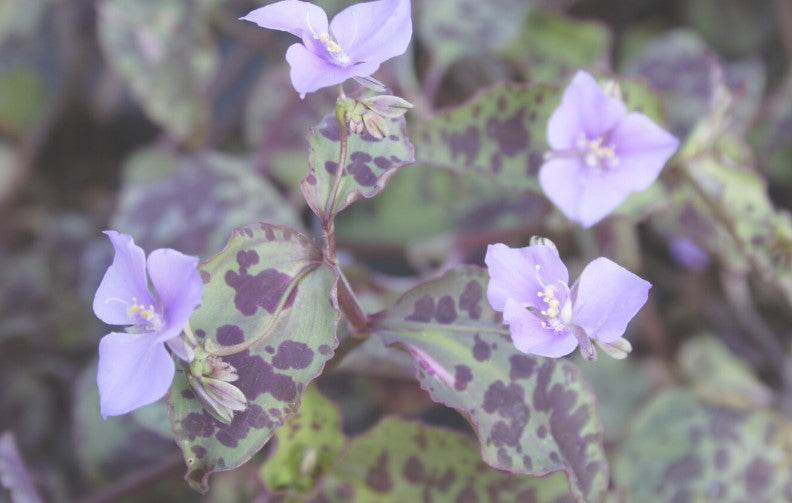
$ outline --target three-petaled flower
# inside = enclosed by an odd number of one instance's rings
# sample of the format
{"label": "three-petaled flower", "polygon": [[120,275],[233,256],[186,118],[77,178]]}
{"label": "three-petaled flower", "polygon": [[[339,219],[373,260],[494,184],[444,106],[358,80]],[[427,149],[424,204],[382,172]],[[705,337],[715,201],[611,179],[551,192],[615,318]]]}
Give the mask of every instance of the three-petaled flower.
{"label": "three-petaled flower", "polygon": [[631,192],[645,189],[657,178],[664,165],[678,148],[679,140],[654,123],[645,115],[635,112],[628,113],[623,102],[603,91],[589,74],[579,71],[564,92],[561,103],[548,120],[547,139],[552,149],[539,172],[539,180],[544,193],[568,218],[588,227],[602,219],[624,201]]}
{"label": "three-petaled flower", "polygon": [[285,31],[301,38],[303,42],[291,45],[286,52],[286,59],[291,68],[291,79],[294,87],[301,96],[325,87],[341,83],[352,77],[367,77],[374,73],[384,61],[404,53],[412,37],[411,9],[410,0],[380,0],[352,5],[338,13],[329,24],[325,11],[314,4],[298,0],[283,0],[252,11],[241,19],[251,21],[265,28]]}
{"label": "three-petaled flower", "polygon": [[626,356],[630,349],[629,343],[622,337],[630,320],[646,302],[651,284],[608,259],[601,257],[589,263],[572,287],[568,286],[568,272],[553,246],[535,245],[517,249],[498,243],[488,247],[485,259],[490,277],[487,293],[488,301],[495,310],[503,313],[503,322],[509,326],[513,343],[519,351],[549,357],[559,357],[570,354],[579,344],[585,357],[595,357],[592,340],[612,356]]}
{"label": "three-petaled flower", "polygon": [[[182,360],[188,360],[188,349],[179,336],[192,313],[201,302],[204,285],[197,269],[198,258],[185,255],[173,249],[158,249],[151,252],[147,261],[142,249],[136,245],[130,236],[113,231],[105,231],[115,250],[114,260],[106,272],[94,298],[93,308],[97,317],[108,324],[128,326],[126,332],[111,332],[102,338],[99,345],[99,362],[97,376],[101,413],[104,417],[123,414],[159,399],[166,393],[173,379],[175,368],[174,362],[164,344]],[[153,286],[154,294],[149,288],[149,278]]]}

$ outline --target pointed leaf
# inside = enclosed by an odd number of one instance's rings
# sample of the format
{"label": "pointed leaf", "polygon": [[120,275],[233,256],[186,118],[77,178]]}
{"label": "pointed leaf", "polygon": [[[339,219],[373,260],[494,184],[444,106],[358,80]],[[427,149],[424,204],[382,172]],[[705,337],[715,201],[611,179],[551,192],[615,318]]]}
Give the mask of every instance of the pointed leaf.
{"label": "pointed leaf", "polygon": [[97,6],[98,16],[99,42],[111,67],[119,74],[152,119],[162,125],[181,140],[201,144],[208,125],[209,107],[205,92],[216,66],[217,54],[201,9],[188,0],[167,0],[158,2],[131,0],[107,0]]}
{"label": "pointed leaf", "polygon": [[792,496],[792,485],[789,475],[792,470],[792,424],[785,418],[768,410],[727,408],[697,400],[692,394],[681,389],[671,389],[654,399],[639,416],[616,461],[614,473],[617,484],[627,487],[629,501],[747,501],[764,502],[789,501]]}
{"label": "pointed leaf", "polygon": [[153,148],[137,151],[125,165],[124,182],[111,226],[134,236],[137,243],[148,250],[164,247],[172,247],[185,253],[208,257],[222,249],[233,229],[260,219],[272,223],[300,228],[300,221],[296,211],[267,180],[255,174],[249,164],[238,158],[218,153],[205,153],[184,157],[165,149]]}
{"label": "pointed leaf", "polygon": [[416,31],[419,38],[437,62],[445,67],[464,57],[483,55],[510,42],[518,33],[531,3],[524,0],[491,0],[487,2],[467,2],[460,0],[434,0],[429,4],[425,4],[417,23]]}
{"label": "pointed leaf", "polygon": [[276,444],[275,450],[261,469],[262,479],[269,490],[281,492],[286,491],[288,495],[295,496],[307,493],[313,488],[315,480],[320,479],[337,459],[345,443],[345,438],[341,429],[341,417],[337,406],[325,397],[313,386],[309,386],[303,396],[300,408],[275,434]]}
{"label": "pointed leaf", "polygon": [[262,338],[250,348],[222,358],[237,370],[239,379],[232,383],[244,393],[248,401],[247,410],[235,414],[230,424],[221,423],[205,410],[189,386],[183,372],[178,372],[170,393],[171,418],[176,439],[183,452],[188,468],[187,478],[192,486],[202,491],[208,490],[208,477],[212,472],[232,469],[244,463],[266,443],[280,425],[299,408],[301,397],[308,383],[318,375],[336,347],[335,325],[339,316],[334,308],[336,274],[323,263],[322,253],[309,239],[287,227],[262,224],[237,230],[224,250],[201,266],[204,288],[203,302],[189,322],[198,341],[209,341],[225,349],[255,338]]}
{"label": "pointed leaf", "polygon": [[568,475],[572,492],[578,501],[599,501],[607,489],[608,467],[602,445],[602,431],[597,414],[595,398],[573,364],[565,360],[547,359],[518,352],[512,344],[508,330],[502,326],[499,314],[492,310],[486,301],[487,274],[482,268],[470,266],[456,269],[435,280],[422,284],[405,294],[393,307],[381,314],[373,329],[386,343],[404,346],[413,356],[421,385],[436,401],[457,409],[467,417],[477,431],[484,460],[495,468],[538,476],[563,469]]}
{"label": "pointed leaf", "polygon": [[560,101],[560,93],[558,89],[545,86],[497,85],[483,91],[467,103],[439,114],[433,119],[417,128],[413,136],[416,147],[416,157],[419,162],[460,173],[473,173],[490,177],[503,187],[513,190],[540,190],[536,175],[543,162],[544,154],[548,149],[546,141],[546,128],[549,117]]}
{"label": "pointed leaf", "polygon": [[353,202],[361,198],[371,198],[382,191],[390,178],[402,167],[414,162],[414,149],[407,136],[404,118],[386,119],[389,129],[389,135],[379,141],[367,132],[360,134],[349,134],[345,168],[341,174],[335,201],[328,201],[333,190],[340,154],[341,145],[338,122],[333,114],[328,114],[320,124],[311,130],[311,146],[308,173],[301,183],[301,189],[310,207],[322,219],[325,215],[330,219]]}
{"label": "pointed leaf", "polygon": [[388,416],[370,430],[350,442],[349,448],[332,470],[323,485],[322,496],[333,502],[366,503],[370,502],[393,503],[430,501],[485,502],[546,503],[568,501],[568,487],[564,476],[558,473],[539,478],[527,477],[500,472],[483,464],[474,443],[466,435]]}

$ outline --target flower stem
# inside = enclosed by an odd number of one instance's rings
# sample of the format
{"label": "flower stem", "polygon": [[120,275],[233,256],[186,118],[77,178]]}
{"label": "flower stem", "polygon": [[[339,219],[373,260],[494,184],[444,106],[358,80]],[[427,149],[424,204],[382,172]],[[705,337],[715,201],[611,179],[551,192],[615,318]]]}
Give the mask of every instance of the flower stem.
{"label": "flower stem", "polygon": [[332,187],[328,196],[324,218],[323,227],[326,227],[332,231],[332,221],[334,217],[335,203],[346,163],[348,140],[348,132],[346,126],[346,114],[347,110],[346,101],[346,96],[344,92],[343,87],[339,84],[339,97],[336,102],[335,114],[338,125],[340,145],[339,159],[334,178]]}
{"label": "flower stem", "polygon": [[284,312],[284,307],[287,301],[303,278],[318,267],[319,263],[311,263],[302,268],[294,277],[281,297],[268,326],[257,335],[238,344],[227,346],[221,346],[210,339],[205,342],[205,349],[208,354],[216,356],[227,356],[239,353],[248,349],[256,344],[271,334],[277,325]]}

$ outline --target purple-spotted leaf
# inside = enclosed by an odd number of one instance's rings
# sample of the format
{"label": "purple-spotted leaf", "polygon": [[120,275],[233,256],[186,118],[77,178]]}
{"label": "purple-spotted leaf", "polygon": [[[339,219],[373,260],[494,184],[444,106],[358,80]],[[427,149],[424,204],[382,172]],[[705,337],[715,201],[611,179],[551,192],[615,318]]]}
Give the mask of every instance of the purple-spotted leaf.
{"label": "purple-spotted leaf", "polygon": [[483,91],[471,100],[462,105],[439,114],[433,119],[417,128],[413,134],[418,162],[460,173],[473,173],[490,177],[503,187],[515,190],[539,190],[537,175],[548,147],[546,141],[546,126],[550,115],[557,106],[560,99],[560,90],[546,86],[497,85]]}
{"label": "purple-spotted leaf", "polygon": [[337,459],[345,443],[345,438],[341,428],[341,415],[336,405],[324,396],[313,386],[309,386],[303,396],[300,408],[275,434],[276,446],[273,452],[261,469],[261,476],[267,488],[271,491],[287,494],[287,498],[298,498],[314,489],[314,481],[322,477]]}
{"label": "purple-spotted leaf", "polygon": [[614,473],[617,485],[625,487],[630,501],[667,501],[769,502],[792,501],[792,431],[792,423],[782,416],[767,409],[726,407],[699,400],[690,392],[676,388],[660,394],[639,415],[615,462]]}
{"label": "purple-spotted leaf", "polygon": [[164,0],[156,2],[132,0],[107,0],[97,5],[99,41],[109,64],[125,82],[151,118],[163,126],[179,139],[191,143],[201,143],[208,127],[210,105],[205,92],[217,63],[217,56],[204,11],[211,4],[186,0]]}
{"label": "purple-spotted leaf", "polygon": [[[188,385],[184,372],[177,372],[170,394],[171,419],[176,439],[183,452],[188,468],[187,481],[202,492],[208,490],[208,477],[212,472],[232,469],[244,463],[270,439],[276,429],[299,408],[301,396],[309,382],[319,374],[337,345],[335,331],[338,315],[334,306],[336,274],[323,262],[322,254],[312,241],[288,227],[260,224],[236,230],[225,250],[200,266],[204,287],[203,303],[189,321],[195,336],[216,354],[235,353],[221,358],[236,369],[239,379],[232,383],[245,395],[248,402],[246,410],[236,413],[230,424],[221,423],[207,411]],[[236,345],[254,343],[246,350]]]}
{"label": "purple-spotted leaf", "polygon": [[462,57],[481,56],[495,49],[502,47],[512,41],[518,34],[531,3],[524,0],[492,0],[485,2],[458,0],[433,0],[429,3],[424,3],[417,24],[417,34],[438,65],[447,67]]}
{"label": "purple-spotted leaf", "polygon": [[[353,202],[361,198],[371,198],[381,192],[390,178],[402,167],[414,162],[414,149],[407,136],[404,118],[386,119],[389,129],[389,134],[379,141],[367,132],[348,135],[348,144],[344,169],[341,173],[337,188],[335,183],[341,148],[338,123],[334,114],[328,114],[320,124],[312,129],[310,141],[310,164],[308,173],[301,183],[301,188],[306,200],[316,215],[323,219],[331,220],[339,212]],[[335,186],[336,190],[335,198],[330,200]]]}
{"label": "purple-spotted leaf", "polygon": [[718,79],[723,73],[730,88],[740,95],[740,99],[736,104],[736,126],[743,126],[748,123],[755,113],[760,103],[764,87],[764,71],[761,63],[746,61],[727,65],[723,65],[695,31],[677,30],[653,40],[624,64],[626,74],[645,79],[661,96],[668,115],[668,127],[672,133],[681,138],[687,135],[698,120],[707,113],[710,101],[715,94]]}
{"label": "purple-spotted leaf", "polygon": [[165,148],[147,148],[136,152],[125,165],[124,181],[111,227],[133,235],[137,243],[146,250],[169,246],[185,253],[208,257],[222,249],[233,229],[260,220],[299,228],[300,222],[295,208],[285,201],[268,181],[254,172],[249,163],[237,157],[212,152],[183,156]]}
{"label": "purple-spotted leaf", "polygon": [[319,500],[342,503],[397,503],[427,501],[545,503],[562,503],[571,501],[565,477],[558,473],[539,478],[520,476],[493,470],[482,462],[473,441],[465,435],[444,429],[387,417],[367,432],[351,441],[347,450],[324,481],[322,493]]}
{"label": "purple-spotted leaf", "polygon": [[608,484],[608,466],[602,446],[602,431],[593,394],[582,379],[576,366],[568,361],[523,354],[516,350],[505,327],[501,323],[500,315],[491,309],[486,299],[487,273],[479,267],[465,266],[451,271],[439,278],[420,285],[405,294],[389,309],[379,315],[373,329],[386,343],[401,345],[413,355],[420,383],[436,401],[459,410],[470,420],[479,437],[483,459],[491,466],[517,473],[540,475],[561,470],[567,472],[571,492],[578,501],[600,501]]}

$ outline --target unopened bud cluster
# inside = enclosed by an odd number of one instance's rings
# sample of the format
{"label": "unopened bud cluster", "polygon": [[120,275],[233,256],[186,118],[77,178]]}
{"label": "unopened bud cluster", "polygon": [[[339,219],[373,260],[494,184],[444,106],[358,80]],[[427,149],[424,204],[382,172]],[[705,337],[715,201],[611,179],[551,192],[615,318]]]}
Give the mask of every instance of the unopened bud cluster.
{"label": "unopened bud cluster", "polygon": [[225,424],[232,423],[235,411],[244,411],[247,407],[247,400],[244,394],[235,386],[231,383],[238,380],[238,374],[234,367],[217,356],[213,355],[207,355],[202,357],[197,356],[189,365],[187,379],[192,389],[207,410],[214,417]]}
{"label": "unopened bud cluster", "polygon": [[354,134],[361,134],[366,130],[373,138],[382,139],[389,134],[387,119],[402,117],[413,105],[400,97],[389,95],[379,95],[373,97],[356,100],[350,100],[345,115],[345,119],[349,124],[350,132]]}

